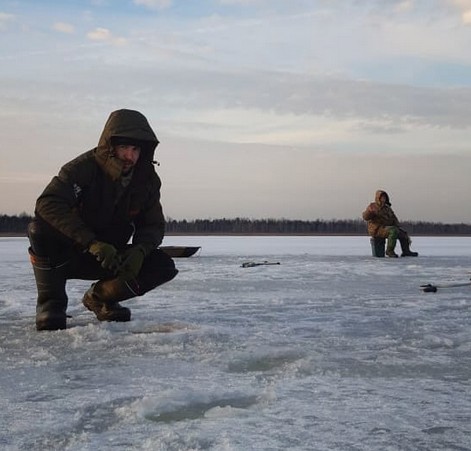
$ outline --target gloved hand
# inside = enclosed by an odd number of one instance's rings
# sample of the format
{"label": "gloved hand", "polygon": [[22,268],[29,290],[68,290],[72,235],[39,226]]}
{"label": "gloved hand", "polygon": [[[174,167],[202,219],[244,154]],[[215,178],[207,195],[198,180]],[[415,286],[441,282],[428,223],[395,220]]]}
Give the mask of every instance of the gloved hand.
{"label": "gloved hand", "polygon": [[94,241],[89,247],[88,252],[94,256],[95,256],[96,260],[100,262],[102,267],[115,273],[118,269],[119,265],[119,261],[117,249],[111,244],[99,241]]}
{"label": "gloved hand", "polygon": [[372,215],[377,215],[379,210],[378,204],[372,203],[368,206],[367,211]]}
{"label": "gloved hand", "polygon": [[118,278],[124,281],[128,281],[136,278],[140,271],[144,260],[147,254],[146,249],[141,245],[135,245],[130,247],[120,254],[120,265],[117,271]]}

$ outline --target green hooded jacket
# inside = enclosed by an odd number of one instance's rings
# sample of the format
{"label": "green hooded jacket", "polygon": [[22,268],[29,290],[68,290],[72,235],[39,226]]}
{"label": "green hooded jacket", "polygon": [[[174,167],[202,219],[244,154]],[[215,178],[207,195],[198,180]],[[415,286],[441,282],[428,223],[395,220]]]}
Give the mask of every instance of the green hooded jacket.
{"label": "green hooded jacket", "polygon": [[[54,177],[37,200],[35,212],[36,216],[51,226],[54,230],[67,237],[80,248],[87,249],[92,241],[99,240],[122,246],[133,236],[132,244],[145,244],[149,247],[155,247],[161,244],[164,234],[165,222],[160,201],[160,192],[161,182],[153,167],[154,153],[159,141],[145,117],[137,111],[124,109],[112,112],[106,123],[97,147],[84,153],[63,166],[58,175]],[[121,182],[122,162],[113,156],[112,138],[128,138],[138,141],[141,147],[140,156],[133,170],[131,182],[124,189]]]}

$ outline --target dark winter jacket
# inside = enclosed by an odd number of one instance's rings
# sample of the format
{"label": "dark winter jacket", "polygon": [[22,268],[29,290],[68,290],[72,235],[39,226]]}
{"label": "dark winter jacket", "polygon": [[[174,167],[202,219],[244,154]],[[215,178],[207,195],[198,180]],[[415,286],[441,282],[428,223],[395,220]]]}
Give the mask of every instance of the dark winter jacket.
{"label": "dark winter jacket", "polygon": [[[154,152],[159,142],[147,120],[142,114],[136,111],[123,109],[113,112],[106,123],[96,148],[86,152],[63,166],[58,175],[54,177],[37,200],[35,213],[39,220],[43,220],[54,229],[67,237],[80,248],[87,249],[93,240],[105,241],[120,246],[124,245],[133,234],[133,244],[142,243],[157,247],[162,242],[165,224],[160,199],[161,182],[153,167]],[[141,148],[140,156],[134,168],[130,184],[124,190],[121,181],[122,162],[113,156],[111,142],[114,137],[129,138],[139,141]]]}
{"label": "dark winter jacket", "polygon": [[[366,210],[361,214],[364,220],[368,221],[368,234],[371,236],[387,236],[387,231],[383,228],[390,226],[400,226],[399,221],[391,207],[388,194],[382,190],[378,190],[375,194],[375,202],[369,204]],[[380,198],[384,193],[388,199],[385,204],[381,206]]]}

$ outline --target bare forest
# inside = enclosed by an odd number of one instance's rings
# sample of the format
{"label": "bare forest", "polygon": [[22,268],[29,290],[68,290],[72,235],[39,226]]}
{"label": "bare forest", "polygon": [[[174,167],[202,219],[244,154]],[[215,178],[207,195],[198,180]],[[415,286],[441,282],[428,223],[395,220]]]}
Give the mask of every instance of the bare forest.
{"label": "bare forest", "polygon": [[[244,235],[255,235],[259,234],[278,235],[366,235],[366,222],[361,219],[334,219],[326,220],[322,219],[308,220],[278,219],[261,219],[235,218],[183,220],[178,220],[167,218],[166,228],[167,234],[196,235],[229,235],[233,234]],[[448,224],[436,222],[414,221],[402,221],[402,227],[414,236],[464,236],[471,235],[471,224],[462,223],[454,224]],[[0,215],[0,234],[25,236],[28,223],[33,219],[30,215],[23,213],[19,215]]]}

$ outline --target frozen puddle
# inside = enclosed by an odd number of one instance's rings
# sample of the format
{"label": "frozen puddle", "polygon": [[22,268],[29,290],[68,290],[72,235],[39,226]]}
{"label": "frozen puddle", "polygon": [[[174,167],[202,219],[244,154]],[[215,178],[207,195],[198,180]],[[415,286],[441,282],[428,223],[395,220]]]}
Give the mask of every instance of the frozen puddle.
{"label": "frozen puddle", "polygon": [[180,396],[176,396],[171,399],[148,400],[143,403],[141,410],[143,417],[151,421],[168,423],[181,421],[224,416],[238,415],[242,411],[255,405],[261,400],[256,396],[249,396],[241,394],[237,395],[229,395],[221,397],[210,397],[204,394],[194,394],[185,393]]}

